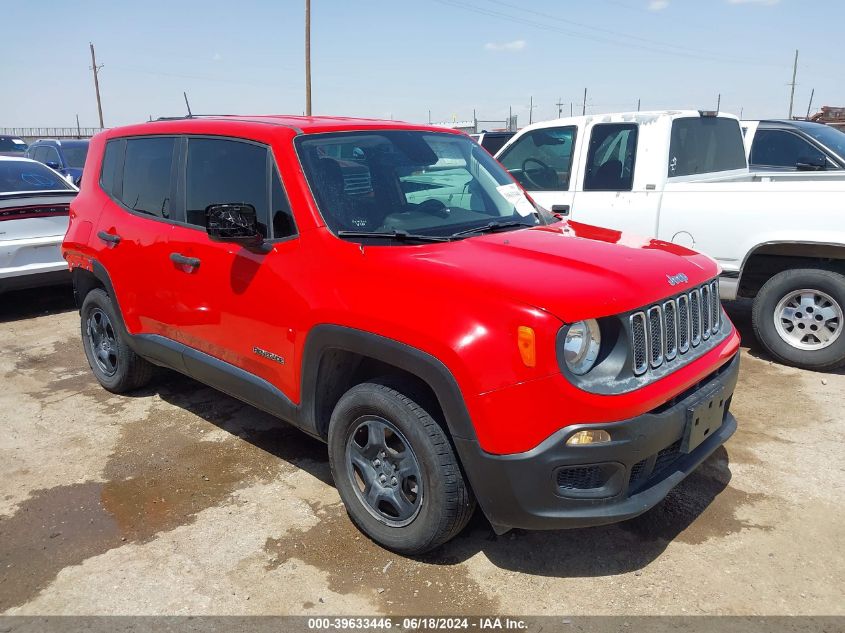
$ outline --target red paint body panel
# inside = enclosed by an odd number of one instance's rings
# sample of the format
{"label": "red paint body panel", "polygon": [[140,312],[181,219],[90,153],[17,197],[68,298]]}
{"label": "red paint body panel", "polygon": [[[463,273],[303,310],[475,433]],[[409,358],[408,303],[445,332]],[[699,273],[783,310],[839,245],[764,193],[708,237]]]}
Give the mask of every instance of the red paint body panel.
{"label": "red paint body panel", "polygon": [[[616,396],[597,395],[580,390],[562,376],[555,353],[555,338],[563,323],[631,311],[679,292],[667,283],[667,275],[686,274],[692,287],[716,276],[719,270],[711,258],[674,245],[571,222],[482,236],[447,243],[366,247],[334,237],[324,225],[295,153],[292,139],[298,134],[368,129],[446,130],[395,122],[313,117],[222,117],[155,122],[107,131],[92,139],[80,193],[73,203],[63,252],[73,268],[97,259],[108,271],[129,333],[159,334],[184,343],[271,382],[294,403],[301,403],[301,358],[309,332],[318,324],[333,324],[355,328],[399,341],[436,357],[449,369],[459,386],[483,450],[501,455],[530,449],[559,429],[571,424],[622,420],[654,409],[717,369],[738,351],[738,337],[735,331],[715,349],[664,378],[636,391]],[[109,138],[154,134],[199,134],[251,139],[271,146],[299,229],[295,238],[275,243],[268,253],[251,252],[237,245],[212,242],[202,230],[132,214],[110,199],[99,187],[98,180],[105,143]],[[517,327],[525,325],[536,330],[537,366],[523,365],[516,342]],[[203,260],[198,269],[187,273],[168,258],[174,252]],[[96,238],[99,231],[119,233],[123,240],[115,247]],[[253,353],[256,346],[285,358],[284,365]],[[93,230],[83,231],[81,219],[93,224]]]}

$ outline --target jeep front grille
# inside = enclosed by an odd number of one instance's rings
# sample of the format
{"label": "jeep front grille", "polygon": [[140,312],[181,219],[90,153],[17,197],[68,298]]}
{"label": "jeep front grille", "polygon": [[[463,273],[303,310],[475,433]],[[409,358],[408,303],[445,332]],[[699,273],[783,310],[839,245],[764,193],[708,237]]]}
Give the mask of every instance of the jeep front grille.
{"label": "jeep front grille", "polygon": [[718,281],[714,280],[683,294],[636,312],[629,317],[630,337],[632,345],[632,364],[635,375],[642,375],[650,368],[656,368],[678,359],[691,359],[696,354],[690,353],[718,332],[721,326],[721,308],[719,297]]}

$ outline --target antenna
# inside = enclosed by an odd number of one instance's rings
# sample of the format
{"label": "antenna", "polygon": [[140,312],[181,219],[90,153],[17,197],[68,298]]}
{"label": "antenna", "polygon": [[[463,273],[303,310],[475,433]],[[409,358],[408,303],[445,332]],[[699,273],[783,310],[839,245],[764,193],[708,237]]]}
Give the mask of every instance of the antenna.
{"label": "antenna", "polygon": [[186,92],[183,91],[183,94],[187,109],[188,113],[188,118],[192,118],[192,114],[188,99]]}

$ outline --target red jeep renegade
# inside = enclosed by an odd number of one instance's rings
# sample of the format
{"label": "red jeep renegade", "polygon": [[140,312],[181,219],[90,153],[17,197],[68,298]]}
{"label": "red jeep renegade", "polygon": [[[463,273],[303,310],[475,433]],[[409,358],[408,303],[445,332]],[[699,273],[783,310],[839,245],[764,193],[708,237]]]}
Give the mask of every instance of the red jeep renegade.
{"label": "red jeep renegade", "polygon": [[448,540],[462,530],[478,503],[496,531],[600,525],[633,517],[651,508],[733,433],[737,424],[728,411],[737,378],[739,336],[719,305],[716,264],[709,258],[676,245],[564,221],[537,207],[495,159],[461,132],[389,121],[269,116],[220,116],[165,120],[106,131],[92,139],[80,193],[71,206],[70,225],[62,248],[71,267],[81,314],[81,334],[89,365],[104,388],[119,394],[146,384],[154,364],[177,370],[266,411],[327,442],[334,482],[353,522],[377,543],[404,554],[422,553]]}

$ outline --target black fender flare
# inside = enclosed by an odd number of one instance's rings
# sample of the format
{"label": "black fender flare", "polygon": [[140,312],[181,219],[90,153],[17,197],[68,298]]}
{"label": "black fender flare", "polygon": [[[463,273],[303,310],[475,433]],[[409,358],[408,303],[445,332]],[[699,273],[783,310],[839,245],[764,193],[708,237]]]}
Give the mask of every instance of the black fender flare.
{"label": "black fender flare", "polygon": [[476,441],[476,434],[460,389],[453,375],[443,362],[424,351],[396,340],[365,331],[339,325],[321,324],[312,328],[307,337],[303,351],[301,367],[301,409],[303,425],[318,433],[317,404],[318,374],[321,360],[326,351],[335,349],[350,352],[374,359],[399,368],[419,378],[429,386],[437,398],[444,415],[449,433],[456,439]]}

